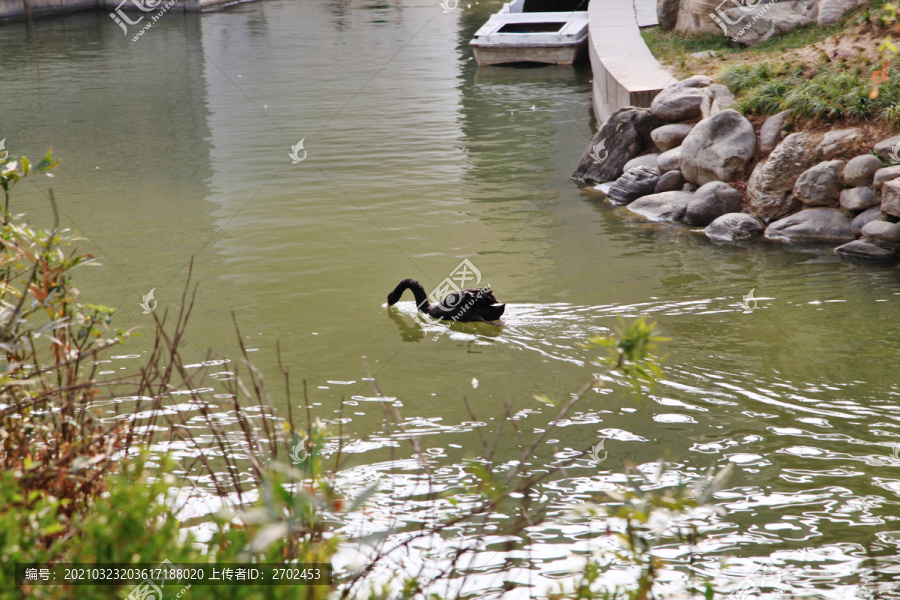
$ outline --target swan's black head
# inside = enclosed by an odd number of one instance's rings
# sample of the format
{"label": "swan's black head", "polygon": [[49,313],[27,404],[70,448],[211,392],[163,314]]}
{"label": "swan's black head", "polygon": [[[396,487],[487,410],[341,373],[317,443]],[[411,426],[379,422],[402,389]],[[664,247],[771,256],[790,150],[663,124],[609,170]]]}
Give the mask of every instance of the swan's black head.
{"label": "swan's black head", "polygon": [[399,301],[401,294],[395,290],[388,294],[387,299],[387,303],[388,307],[389,307],[395,304]]}
{"label": "swan's black head", "polygon": [[412,290],[418,304],[425,300],[427,303],[427,299],[424,290],[419,282],[411,278],[407,278],[400,282],[394,290],[388,294],[387,299],[388,308],[389,307],[397,303],[404,292],[408,289]]}

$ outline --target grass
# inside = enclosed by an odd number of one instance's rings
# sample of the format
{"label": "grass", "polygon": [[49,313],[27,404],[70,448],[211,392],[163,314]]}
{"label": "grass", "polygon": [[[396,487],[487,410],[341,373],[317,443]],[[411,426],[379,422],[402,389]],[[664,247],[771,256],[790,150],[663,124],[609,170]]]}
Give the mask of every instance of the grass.
{"label": "grass", "polygon": [[823,65],[811,71],[807,66],[788,62],[763,61],[752,65],[738,65],[727,67],[719,73],[718,80],[734,92],[737,98],[736,108],[744,114],[769,115],[788,109],[794,110],[793,117],[832,122],[842,120],[879,119],[896,126],[900,125],[898,106],[900,99],[900,75],[893,69],[887,82],[882,83],[877,98],[870,98],[871,87],[870,78],[872,67],[853,65],[843,62]]}
{"label": "grass", "polygon": [[[885,27],[893,19],[887,0],[876,0],[869,5],[850,11],[835,25],[821,28],[814,24],[799,27],[748,48],[740,47],[720,35],[687,36],[654,28],[641,33],[657,59],[680,77],[701,73],[711,75],[735,94],[737,102],[735,108],[746,115],[765,116],[792,109],[791,121],[801,120],[824,125],[846,120],[853,122],[879,121],[890,128],[900,126],[900,77],[896,73],[897,60],[891,60],[888,79],[880,85],[877,97],[871,98],[873,72],[881,66],[882,52],[878,46],[889,34]],[[701,58],[690,55],[705,50],[715,51],[715,57]]]}

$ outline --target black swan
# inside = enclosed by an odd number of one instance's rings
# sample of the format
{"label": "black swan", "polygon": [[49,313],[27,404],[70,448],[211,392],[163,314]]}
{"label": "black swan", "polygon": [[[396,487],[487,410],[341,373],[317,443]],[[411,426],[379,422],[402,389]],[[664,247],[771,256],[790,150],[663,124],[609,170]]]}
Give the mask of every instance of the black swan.
{"label": "black swan", "polygon": [[467,289],[449,294],[439,304],[433,304],[429,302],[425,291],[422,285],[414,279],[405,279],[388,295],[387,300],[388,307],[397,303],[406,289],[412,290],[419,311],[433,318],[442,318],[462,322],[495,322],[504,314],[505,304],[499,304],[489,287],[478,289]]}

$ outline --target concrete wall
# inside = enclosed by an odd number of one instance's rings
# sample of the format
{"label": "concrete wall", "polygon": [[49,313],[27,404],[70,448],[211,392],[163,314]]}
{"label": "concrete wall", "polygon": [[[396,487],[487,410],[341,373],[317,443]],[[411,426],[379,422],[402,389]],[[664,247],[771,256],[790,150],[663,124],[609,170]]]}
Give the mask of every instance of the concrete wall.
{"label": "concrete wall", "polygon": [[29,17],[29,8],[32,17],[39,17],[51,14],[58,14],[96,8],[97,0],[0,0],[0,20],[20,19]]}
{"label": "concrete wall", "polygon": [[[28,19],[30,17],[35,18],[70,13],[85,10],[108,10],[113,11],[120,7],[128,12],[139,10],[132,4],[132,0],[0,0],[0,21]],[[170,10],[194,12],[216,9],[226,5],[235,4],[245,0],[177,0]],[[160,0],[158,7],[160,8],[169,2],[166,0]]]}
{"label": "concrete wall", "polygon": [[631,1],[613,0],[591,0],[588,10],[589,18],[589,51],[593,74],[593,105],[598,122],[603,123],[614,111],[626,106],[648,107],[658,92],[667,85],[677,80],[662,68],[645,44],[640,34],[634,6]]}

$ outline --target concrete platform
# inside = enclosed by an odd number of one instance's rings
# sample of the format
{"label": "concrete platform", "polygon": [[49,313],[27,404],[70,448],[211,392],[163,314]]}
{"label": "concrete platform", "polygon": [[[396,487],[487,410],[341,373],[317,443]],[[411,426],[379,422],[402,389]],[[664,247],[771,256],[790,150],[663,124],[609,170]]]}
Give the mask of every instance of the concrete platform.
{"label": "concrete platform", "polygon": [[662,68],[645,44],[640,34],[640,27],[657,25],[656,0],[591,0],[588,8],[589,26],[589,52],[593,73],[593,100],[595,113],[599,121],[603,123],[614,111],[626,106],[648,107],[656,95],[663,87],[676,81],[674,77]]}
{"label": "concrete platform", "polygon": [[[22,20],[29,18],[29,14],[33,18],[64,14],[86,10],[114,11],[120,8],[125,11],[131,12],[139,10],[129,1],[115,0],[27,0],[0,0],[0,21]],[[170,10],[177,11],[197,12],[214,10],[249,0],[177,0]],[[158,2],[159,8],[168,4],[168,0]]]}

